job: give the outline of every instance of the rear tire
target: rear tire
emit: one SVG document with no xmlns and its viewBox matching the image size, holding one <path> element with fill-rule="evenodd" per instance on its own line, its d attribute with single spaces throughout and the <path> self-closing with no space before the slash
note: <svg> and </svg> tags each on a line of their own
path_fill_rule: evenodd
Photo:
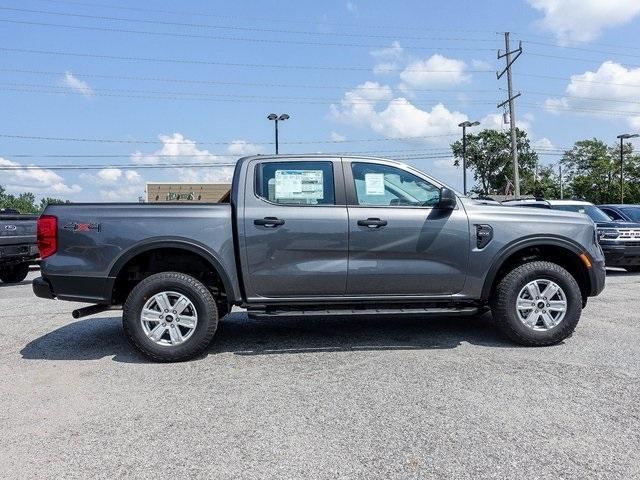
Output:
<svg viewBox="0 0 640 480">
<path fill-rule="evenodd" d="M 579 286 L 573 276 L 566 270 L 555 263 L 544 261 L 535 261 L 518 266 L 504 276 L 500 281 L 491 300 L 491 308 L 494 319 L 506 336 L 516 343 L 527 346 L 546 346 L 556 344 L 571 336 L 580 319 L 582 308 L 582 296 Z M 542 295 L 549 285 L 560 288 L 552 295 Z M 535 292 L 540 291 L 540 295 L 529 294 L 529 287 Z"/>
<path fill-rule="evenodd" d="M 188 275 L 175 272 L 164 272 L 149 276 L 135 286 L 127 298 L 123 310 L 123 326 L 127 337 L 131 344 L 146 357 L 156 362 L 174 362 L 187 360 L 203 352 L 211 342 L 218 324 L 218 314 L 215 301 L 210 291 L 198 280 Z M 160 303 L 156 298 L 163 299 Z"/>
<path fill-rule="evenodd" d="M 20 264 L 8 266 L 0 267 L 0 280 L 5 283 L 17 283 L 21 282 L 25 279 L 29 272 L 29 263 L 21 263 Z"/>
</svg>

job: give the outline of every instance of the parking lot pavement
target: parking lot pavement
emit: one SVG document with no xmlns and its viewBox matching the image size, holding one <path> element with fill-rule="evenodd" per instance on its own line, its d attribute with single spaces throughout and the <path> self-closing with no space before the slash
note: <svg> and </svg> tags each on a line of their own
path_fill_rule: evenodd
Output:
<svg viewBox="0 0 640 480">
<path fill-rule="evenodd" d="M 0 285 L 0 424 L 0 478 L 241 478 L 245 479 L 362 478 L 477 478 L 531 479 L 640 478 L 640 275 L 617 272 L 609 276 L 605 293 L 589 302 L 574 336 L 562 345 L 546 348 L 526 348 L 509 345 L 492 326 L 489 315 L 473 319 L 365 318 L 249 320 L 240 311 L 224 319 L 206 356 L 183 364 L 151 364 L 132 352 L 124 338 L 118 311 L 75 321 L 69 315 L 75 304 L 36 299 L 28 282 L 12 286 Z"/>
</svg>

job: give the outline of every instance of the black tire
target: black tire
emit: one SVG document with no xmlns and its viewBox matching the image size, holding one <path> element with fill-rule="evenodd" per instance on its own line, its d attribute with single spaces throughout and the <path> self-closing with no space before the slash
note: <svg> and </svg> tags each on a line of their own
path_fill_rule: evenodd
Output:
<svg viewBox="0 0 640 480">
<path fill-rule="evenodd" d="M 29 263 L 19 263 L 21 264 L 0 267 L 0 280 L 5 283 L 18 283 L 23 281 L 27 277 L 29 270 Z"/>
<path fill-rule="evenodd" d="M 126 336 L 132 345 L 146 357 L 156 362 L 174 362 L 187 360 L 203 352 L 210 343 L 215 333 L 218 322 L 218 314 L 215 301 L 210 291 L 198 280 L 188 275 L 175 272 L 164 272 L 149 276 L 135 286 L 128 296 L 123 309 L 123 325 Z M 143 307 L 149 298 L 162 291 L 173 291 L 186 296 L 192 303 L 196 309 L 198 318 L 195 330 L 191 336 L 182 343 L 175 345 L 160 345 L 152 340 L 145 334 L 140 318 Z"/>
<path fill-rule="evenodd" d="M 535 261 L 518 266 L 504 276 L 498 284 L 490 303 L 494 320 L 509 339 L 516 343 L 526 346 L 546 346 L 556 344 L 571 336 L 579 321 L 582 310 L 582 297 L 580 289 L 574 277 L 566 270 L 557 264 L 545 261 Z M 520 291 L 529 283 L 537 279 L 550 280 L 562 288 L 566 297 L 567 309 L 564 317 L 559 324 L 547 330 L 535 330 L 525 325 L 518 317 L 516 303 Z"/>
</svg>

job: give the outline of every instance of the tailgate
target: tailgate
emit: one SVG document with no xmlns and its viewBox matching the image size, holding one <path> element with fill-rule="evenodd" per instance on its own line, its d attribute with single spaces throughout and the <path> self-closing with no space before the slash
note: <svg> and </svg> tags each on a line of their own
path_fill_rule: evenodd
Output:
<svg viewBox="0 0 640 480">
<path fill-rule="evenodd" d="M 26 215 L 0 215 L 0 246 L 6 246 L 22 244 L 34 244 L 36 241 L 36 216 Z"/>
</svg>

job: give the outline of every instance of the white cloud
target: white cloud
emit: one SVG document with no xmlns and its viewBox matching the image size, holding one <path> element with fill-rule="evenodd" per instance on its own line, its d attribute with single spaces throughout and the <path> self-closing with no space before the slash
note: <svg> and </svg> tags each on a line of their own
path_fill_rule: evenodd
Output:
<svg viewBox="0 0 640 480">
<path fill-rule="evenodd" d="M 509 129 L 509 123 L 504 123 L 504 119 L 503 114 L 497 113 L 490 113 L 481 119 L 478 128 L 480 130 L 486 129 L 503 130 Z M 526 115 L 520 120 L 516 120 L 516 126 L 522 130 L 529 132 L 531 131 L 531 125 L 532 117 Z"/>
<path fill-rule="evenodd" d="M 62 80 L 62 84 L 67 87 L 83 95 L 87 98 L 93 97 L 94 93 L 90 86 L 86 82 L 81 80 L 74 76 L 71 72 L 67 71 L 64 76 Z"/>
<path fill-rule="evenodd" d="M 131 158 L 134 163 L 143 164 L 191 164 L 184 167 L 171 167 L 170 174 L 164 173 L 164 177 L 171 181 L 196 182 L 230 182 L 233 172 L 233 166 L 223 164 L 236 161 L 230 157 L 216 155 L 205 149 L 200 149 L 195 141 L 189 139 L 178 132 L 171 135 L 158 135 L 163 144 L 162 148 L 148 154 L 138 151 L 133 153 Z M 229 147 L 235 149 L 247 148 L 250 144 L 241 140 L 237 140 Z M 206 164 L 206 166 L 190 166 L 194 164 Z M 159 173 L 153 173 L 157 177 Z"/>
<path fill-rule="evenodd" d="M 128 182 L 133 183 L 140 183 L 141 181 L 141 177 L 139 173 L 137 171 L 133 170 L 127 170 L 125 173 L 125 177 Z"/>
<path fill-rule="evenodd" d="M 542 137 L 532 142 L 532 147 L 535 149 L 545 149 L 547 150 L 555 148 L 555 147 L 551 140 L 545 137 Z"/>
<path fill-rule="evenodd" d="M 589 71 L 571 76 L 570 81 L 565 90 L 566 96 L 546 99 L 545 104 L 547 110 L 556 113 L 570 112 L 576 114 L 607 117 L 611 118 L 617 116 L 626 117 L 629 124 L 635 128 L 640 128 L 640 116 L 633 113 L 640 111 L 640 107 L 638 94 L 639 90 L 635 86 L 640 85 L 640 67 L 633 69 L 611 61 L 605 61 L 595 72 Z"/>
<path fill-rule="evenodd" d="M 466 63 L 461 60 L 447 58 L 439 54 L 434 54 L 429 59 L 412 61 L 400 74 L 401 84 L 401 88 L 409 90 L 414 88 L 438 87 L 442 88 L 467 83 L 471 81 L 471 75 L 465 73 L 466 67 Z"/>
<path fill-rule="evenodd" d="M 245 156 L 258 154 L 263 152 L 264 148 L 263 146 L 250 143 L 244 140 L 233 140 L 227 149 L 229 154 L 236 154 L 240 156 Z"/>
<path fill-rule="evenodd" d="M 355 3 L 351 1 L 347 1 L 345 6 L 346 6 L 347 11 L 357 16 L 358 12 L 358 8 L 356 4 Z"/>
<path fill-rule="evenodd" d="M 404 97 L 392 98 L 392 90 L 387 86 L 383 86 L 373 82 L 367 82 L 345 93 L 340 105 L 331 105 L 330 112 L 333 119 L 337 121 L 355 126 L 366 127 L 378 133 L 391 138 L 410 137 L 429 137 L 445 135 L 457 130 L 457 124 L 468 119 L 464 113 L 448 110 L 444 105 L 440 103 L 432 107 L 430 111 L 423 110 L 417 107 Z M 424 139 L 432 142 L 436 139 Z"/>
<path fill-rule="evenodd" d="M 378 62 L 373 68 L 374 73 L 379 75 L 393 73 L 399 69 L 399 62 L 403 59 L 404 50 L 398 41 L 394 41 L 389 47 L 371 51 L 370 55 L 375 58 Z"/>
<path fill-rule="evenodd" d="M 52 170 L 40 168 L 28 168 L 18 163 L 0 157 L 0 167 L 10 167 L 12 169 L 2 170 L 2 183 L 9 193 L 20 193 L 24 191 L 32 191 L 37 194 L 48 195 L 53 193 L 61 195 L 68 195 L 78 193 L 83 189 L 77 184 L 70 185 L 66 184 L 63 178 Z"/>
<path fill-rule="evenodd" d="M 472 60 L 471 64 L 474 70 L 490 71 L 494 69 L 494 66 L 488 62 L 481 60 L 473 59 L 475 60 Z"/>
<path fill-rule="evenodd" d="M 342 142 L 346 140 L 346 136 L 340 134 L 336 132 L 332 131 L 330 135 L 331 140 L 335 142 Z"/>
<path fill-rule="evenodd" d="M 113 183 L 120 179 L 122 175 L 122 170 L 118 168 L 104 168 L 98 172 L 97 177 L 101 180 L 106 183 Z"/>
<path fill-rule="evenodd" d="M 528 0 L 530 5 L 544 14 L 543 18 L 538 22 L 542 28 L 552 32 L 560 42 L 564 44 L 574 42 L 591 41 L 597 38 L 604 29 L 619 26 L 629 22 L 640 13 L 640 2 L 636 0 Z"/>
</svg>

